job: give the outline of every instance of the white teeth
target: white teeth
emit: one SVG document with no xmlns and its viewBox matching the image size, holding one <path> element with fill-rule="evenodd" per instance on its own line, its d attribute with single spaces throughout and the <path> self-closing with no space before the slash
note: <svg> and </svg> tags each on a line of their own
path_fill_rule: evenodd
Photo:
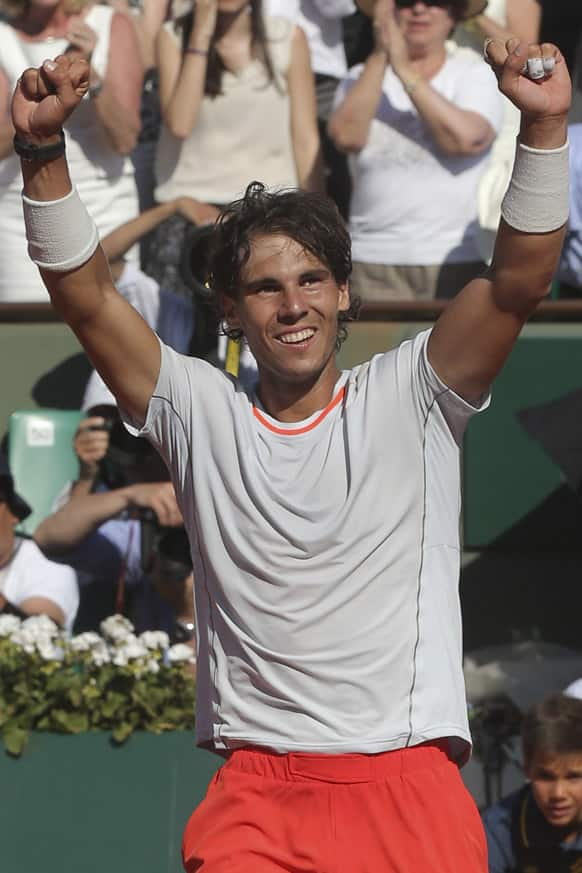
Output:
<svg viewBox="0 0 582 873">
<path fill-rule="evenodd" d="M 277 338 L 281 341 L 285 343 L 298 343 L 306 340 L 310 338 L 314 335 L 314 331 L 310 329 L 307 329 L 293 333 L 290 333 L 282 335 Z"/>
</svg>

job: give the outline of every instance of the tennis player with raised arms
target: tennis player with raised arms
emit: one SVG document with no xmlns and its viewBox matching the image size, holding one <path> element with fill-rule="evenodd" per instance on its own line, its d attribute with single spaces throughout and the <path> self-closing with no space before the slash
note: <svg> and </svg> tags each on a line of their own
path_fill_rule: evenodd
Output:
<svg viewBox="0 0 582 873">
<path fill-rule="evenodd" d="M 213 748 L 226 759 L 185 829 L 183 855 L 186 871 L 212 873 L 487 873 L 486 847 L 478 813 L 457 769 L 471 751 L 463 681 L 459 598 L 459 447 L 468 418 L 487 405 L 490 389 L 528 316 L 546 295 L 560 251 L 568 207 L 567 115 L 571 88 L 566 66 L 556 46 L 524 46 L 514 40 L 487 45 L 487 57 L 503 91 L 522 112 L 521 133 L 491 269 L 455 297 L 432 329 L 349 371 L 339 371 L 335 353 L 351 314 L 349 238 L 333 204 L 321 196 L 299 192 L 268 193 L 256 184 L 224 212 L 218 224 L 210 277 L 231 331 L 245 336 L 258 363 L 258 385 L 249 392 L 206 362 L 177 354 L 163 344 L 113 286 L 94 226 L 70 182 L 60 130 L 88 89 L 88 65 L 65 55 L 22 74 L 11 108 L 24 180 L 23 203 L 31 256 L 39 266 L 55 308 L 71 326 L 118 401 L 127 422 L 156 445 L 168 464 L 193 549 L 198 633 L 197 742 Z M 532 69 L 545 75 L 528 78 L 527 58 Z"/>
</svg>

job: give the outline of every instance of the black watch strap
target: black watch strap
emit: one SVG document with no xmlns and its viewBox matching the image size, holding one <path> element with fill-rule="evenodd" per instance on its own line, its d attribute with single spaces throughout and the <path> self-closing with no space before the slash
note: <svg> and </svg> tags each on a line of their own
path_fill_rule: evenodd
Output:
<svg viewBox="0 0 582 873">
<path fill-rule="evenodd" d="M 65 153 L 65 139 L 64 132 L 61 128 L 59 141 L 48 145 L 38 145 L 27 142 L 15 135 L 13 142 L 15 152 L 24 160 L 29 161 L 46 161 L 51 160 Z"/>
</svg>

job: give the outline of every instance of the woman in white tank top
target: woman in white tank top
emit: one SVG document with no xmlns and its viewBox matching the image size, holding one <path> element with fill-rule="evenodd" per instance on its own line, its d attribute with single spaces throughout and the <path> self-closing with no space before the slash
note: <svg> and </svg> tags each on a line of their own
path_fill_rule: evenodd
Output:
<svg viewBox="0 0 582 873">
<path fill-rule="evenodd" d="M 256 179 L 271 187 L 301 187 L 311 190 L 323 190 L 313 77 L 306 38 L 302 31 L 285 18 L 263 18 L 261 0 L 201 0 L 190 13 L 164 27 L 158 38 L 158 62 L 163 123 L 156 158 L 156 199 L 159 204 L 186 194 L 208 205 L 204 217 L 211 222 L 217 214 L 216 207 L 242 196 L 247 185 Z M 183 220 L 177 219 L 159 227 L 151 244 L 146 271 L 163 286 L 187 293 L 180 275 L 179 265 L 187 229 Z"/>
<path fill-rule="evenodd" d="M 139 104 L 143 72 L 135 28 L 129 19 L 105 5 L 88 3 L 84 0 L 0 0 L 0 12 L 8 19 L 0 24 L 0 104 L 3 108 L 0 120 L 0 302 L 48 302 L 48 296 L 36 268 L 27 255 L 20 194 L 21 188 L 19 162 L 12 150 L 13 127 L 8 115 L 11 95 L 23 70 L 66 52 L 75 52 L 91 62 L 91 83 L 89 94 L 66 126 L 67 153 L 73 180 L 103 236 L 138 214 L 137 193 L 129 154 L 135 145 L 139 129 Z"/>
</svg>

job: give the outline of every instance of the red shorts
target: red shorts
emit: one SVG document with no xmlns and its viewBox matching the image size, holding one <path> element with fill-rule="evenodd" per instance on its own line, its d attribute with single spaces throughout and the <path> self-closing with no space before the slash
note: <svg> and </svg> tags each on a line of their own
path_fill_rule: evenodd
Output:
<svg viewBox="0 0 582 873">
<path fill-rule="evenodd" d="M 373 755 L 325 755 L 305 753 L 276 754 L 258 748 L 236 750 L 211 781 L 206 797 L 188 821 L 183 838 L 183 861 L 186 872 L 221 873 L 373 873 L 487 873 L 487 848 L 479 813 L 460 776 L 457 765 L 448 758 L 446 741 Z"/>
</svg>

